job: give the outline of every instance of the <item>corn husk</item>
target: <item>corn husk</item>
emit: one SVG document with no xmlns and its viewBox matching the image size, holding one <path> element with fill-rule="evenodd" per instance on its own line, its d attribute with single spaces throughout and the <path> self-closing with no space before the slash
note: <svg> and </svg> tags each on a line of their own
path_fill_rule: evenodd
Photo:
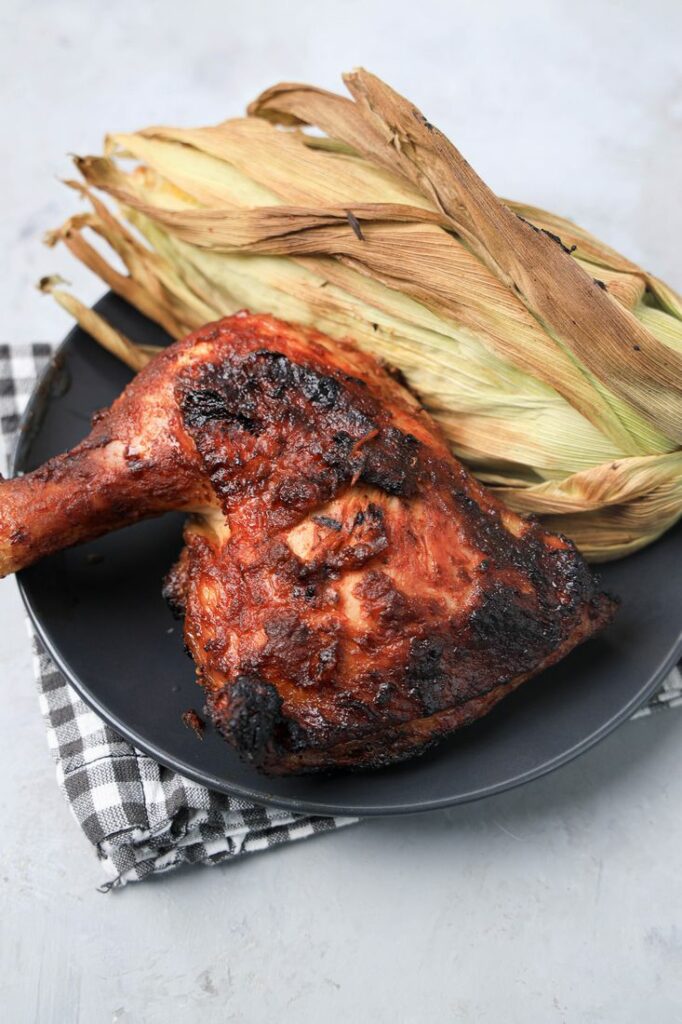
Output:
<svg viewBox="0 0 682 1024">
<path fill-rule="evenodd" d="M 359 345 L 400 368 L 445 431 L 455 452 L 514 508 L 537 516 L 573 537 L 589 559 L 606 560 L 637 550 L 669 528 L 682 515 L 682 301 L 671 289 L 570 222 L 533 207 L 496 198 L 443 135 L 409 104 L 373 75 L 360 70 L 345 78 L 352 100 L 306 86 L 283 84 L 265 92 L 249 109 L 250 116 L 199 129 L 158 127 L 107 137 L 104 156 L 75 159 L 81 181 L 69 182 L 92 206 L 49 235 L 49 244 L 63 243 L 117 293 L 178 338 L 201 324 L 246 307 L 315 326 L 334 337 L 353 337 Z M 98 340 L 112 348 L 111 336 L 70 298 L 71 311 Z M 119 354 L 131 364 L 149 359 L 147 349 L 137 357 L 119 344 Z M 101 253 L 104 243 L 124 266 L 125 274 Z M 326 136 L 306 134 L 306 125 L 322 130 Z M 99 196 L 106 195 L 117 205 L 114 213 Z M 64 289 L 53 289 L 64 306 Z"/>
</svg>

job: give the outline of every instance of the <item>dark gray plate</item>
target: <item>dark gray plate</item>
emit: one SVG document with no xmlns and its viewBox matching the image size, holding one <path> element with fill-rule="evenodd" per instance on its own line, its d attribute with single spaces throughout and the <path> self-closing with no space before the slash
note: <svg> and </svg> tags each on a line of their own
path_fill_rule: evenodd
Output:
<svg viewBox="0 0 682 1024">
<path fill-rule="evenodd" d="M 645 551 L 603 568 L 603 586 L 622 597 L 622 608 L 610 629 L 501 703 L 488 717 L 458 734 L 421 759 L 381 771 L 308 778 L 268 779 L 240 761 L 227 744 L 209 728 L 202 742 L 181 721 L 182 712 L 202 705 L 202 693 L 195 684 L 193 666 L 183 651 L 181 626 L 172 619 L 160 593 L 161 579 L 177 555 L 181 540 L 182 516 L 169 516 L 122 530 L 90 544 L 58 554 L 21 573 L 18 581 L 30 616 L 53 658 L 85 700 L 123 736 L 164 764 L 215 789 L 296 811 L 326 814 L 386 814 L 433 809 L 486 796 L 536 778 L 585 751 L 627 718 L 654 690 L 681 653 L 680 568 L 682 564 L 682 529 L 675 529 Z M 26 415 L 14 470 L 31 470 L 86 435 L 92 411 L 112 403 L 131 377 L 130 372 L 77 328 L 66 339 L 55 368 L 48 372 L 34 395 Z M 108 295 L 95 308 L 137 341 L 165 343 L 163 333 L 114 296 Z"/>
</svg>

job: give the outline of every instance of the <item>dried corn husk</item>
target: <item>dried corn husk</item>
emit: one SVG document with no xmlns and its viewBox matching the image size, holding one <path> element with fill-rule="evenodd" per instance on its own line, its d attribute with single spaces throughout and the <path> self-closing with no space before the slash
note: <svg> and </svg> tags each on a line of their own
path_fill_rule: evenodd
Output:
<svg viewBox="0 0 682 1024">
<path fill-rule="evenodd" d="M 75 216 L 46 240 L 63 243 L 119 294 L 175 336 L 243 307 L 314 325 L 334 337 L 353 336 L 359 345 L 398 366 L 442 425 L 456 453 L 515 509 L 536 514 L 573 537 L 588 557 L 600 561 L 634 551 L 659 536 L 682 515 L 682 301 L 671 289 L 570 222 L 533 207 L 497 199 L 452 145 L 405 100 L 374 76 L 360 70 L 345 78 L 353 100 L 305 86 L 283 84 L 265 92 L 249 109 L 250 116 L 199 129 L 156 128 L 108 137 L 104 156 L 75 159 L 82 181 L 69 183 L 91 202 L 92 212 Z M 128 271 L 121 274 L 85 237 L 89 231 L 108 244 Z M 108 333 L 70 299 L 71 309 L 104 344 Z M 105 193 L 118 204 L 116 215 L 95 193 Z M 305 134 L 308 124 L 324 131 L 327 137 Z"/>
</svg>

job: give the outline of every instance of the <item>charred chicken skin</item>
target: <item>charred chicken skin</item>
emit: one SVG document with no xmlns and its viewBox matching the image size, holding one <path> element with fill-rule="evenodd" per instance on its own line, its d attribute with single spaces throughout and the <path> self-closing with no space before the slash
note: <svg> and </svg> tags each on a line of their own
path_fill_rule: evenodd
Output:
<svg viewBox="0 0 682 1024">
<path fill-rule="evenodd" d="M 570 541 L 512 513 L 478 484 L 450 453 L 436 425 L 394 376 L 357 348 L 271 318 L 242 313 L 201 329 L 158 355 L 131 383 L 109 410 L 97 416 L 88 439 L 31 474 L 0 484 L 0 572 L 12 572 L 56 550 L 166 510 L 186 509 L 185 547 L 165 583 L 165 595 L 185 621 L 185 635 L 213 723 L 243 757 L 265 771 L 278 774 L 386 765 L 424 751 L 435 741 L 488 712 L 504 696 L 604 627 L 615 610 Z"/>
</svg>

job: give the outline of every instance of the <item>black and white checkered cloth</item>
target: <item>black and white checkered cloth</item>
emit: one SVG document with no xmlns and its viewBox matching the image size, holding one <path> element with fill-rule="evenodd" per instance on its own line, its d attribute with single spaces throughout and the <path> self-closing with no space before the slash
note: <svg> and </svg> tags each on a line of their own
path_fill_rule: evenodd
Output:
<svg viewBox="0 0 682 1024">
<path fill-rule="evenodd" d="M 32 635 L 41 708 L 47 725 L 48 743 L 56 763 L 58 781 L 81 828 L 95 847 L 108 877 L 107 889 L 188 863 L 211 864 L 350 824 L 358 819 L 297 816 L 215 793 L 161 766 L 123 740 L 84 703 L 53 664 L 36 637 Z M 0 421 L 7 451 L 12 450 L 21 414 L 35 381 L 50 360 L 53 348 L 45 343 L 12 346 L 0 345 Z M 682 677 L 676 668 L 647 707 L 639 711 L 635 717 L 650 714 L 653 710 L 682 705 Z"/>
</svg>

